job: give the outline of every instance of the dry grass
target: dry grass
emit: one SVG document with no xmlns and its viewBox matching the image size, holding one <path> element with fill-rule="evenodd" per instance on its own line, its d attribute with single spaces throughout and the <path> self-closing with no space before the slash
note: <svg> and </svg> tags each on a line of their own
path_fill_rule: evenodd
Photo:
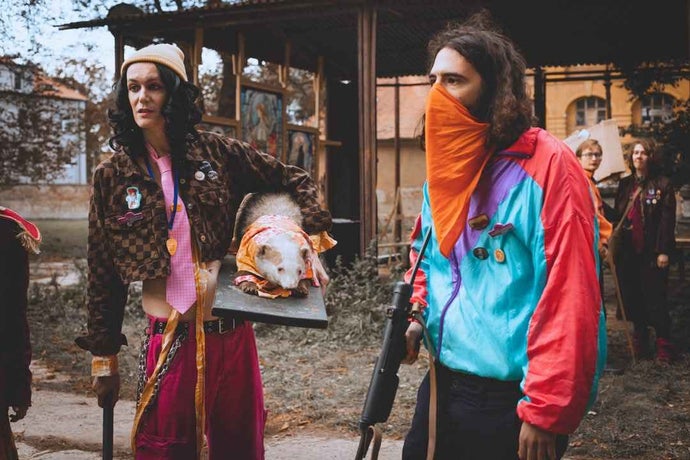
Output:
<svg viewBox="0 0 690 460">
<path fill-rule="evenodd" d="M 256 331 L 269 415 L 267 435 L 288 434 L 294 430 L 355 434 L 370 377 L 381 340 L 382 308 L 390 297 L 391 280 L 379 280 L 373 268 L 365 264 L 356 268 L 358 273 L 343 274 L 339 282 L 334 280 L 329 298 L 330 327 L 326 330 L 303 329 L 256 324 Z M 598 401 L 570 439 L 569 457 L 580 459 L 690 459 L 690 359 L 686 352 L 671 366 L 644 361 L 631 365 L 622 322 L 615 319 L 614 300 L 611 280 L 606 276 L 606 299 L 609 312 L 609 365 L 623 369 L 622 376 L 606 373 L 601 380 Z M 74 289 L 45 287 L 32 289 L 30 314 L 35 356 L 44 358 L 56 368 L 73 376 L 67 384 L 45 382 L 40 385 L 60 385 L 65 390 L 88 393 L 87 354 L 73 345 L 73 339 L 84 330 L 83 286 Z M 399 438 L 404 436 L 412 416 L 417 386 L 426 371 L 424 361 L 415 365 L 401 367 L 401 382 L 391 417 L 383 428 L 385 438 Z M 129 378 L 123 379 L 123 396 L 131 399 L 134 395 L 137 351 L 144 325 L 135 288 L 123 328 L 131 344 L 121 352 L 121 371 Z M 690 279 L 681 283 L 675 267 L 671 274 L 670 297 L 673 322 L 673 339 L 683 353 L 688 350 L 690 325 Z"/>
</svg>

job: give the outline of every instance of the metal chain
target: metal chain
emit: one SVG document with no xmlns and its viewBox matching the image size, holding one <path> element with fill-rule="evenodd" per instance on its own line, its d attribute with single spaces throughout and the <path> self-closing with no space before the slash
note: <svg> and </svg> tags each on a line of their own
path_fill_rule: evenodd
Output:
<svg viewBox="0 0 690 460">
<path fill-rule="evenodd" d="M 185 327 L 176 337 L 165 360 L 155 381 L 152 396 L 148 405 L 144 410 L 145 413 L 152 407 L 157 398 L 160 388 L 160 384 L 162 380 L 167 373 L 174 358 L 183 341 L 188 337 L 188 329 Z M 144 361 L 144 371 L 143 369 L 144 380 L 146 380 L 145 376 L 146 371 L 145 366 L 145 358 Z M 139 399 L 141 395 L 138 395 L 137 402 L 137 406 L 139 403 Z M 140 360 L 140 373 L 141 371 L 141 358 Z M 143 392 L 143 385 L 142 387 L 142 394 Z"/>
<path fill-rule="evenodd" d="M 138 378 L 136 398 L 136 406 L 138 407 L 141 399 L 146 381 L 146 364 L 150 341 L 150 336 L 147 332 L 144 336 L 140 349 L 139 357 L 138 362 Z"/>
</svg>

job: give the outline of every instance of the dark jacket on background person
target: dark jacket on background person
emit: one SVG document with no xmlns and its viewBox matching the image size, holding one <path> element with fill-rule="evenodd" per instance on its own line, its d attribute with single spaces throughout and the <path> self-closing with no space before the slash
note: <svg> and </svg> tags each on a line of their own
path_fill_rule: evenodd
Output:
<svg viewBox="0 0 690 460">
<path fill-rule="evenodd" d="M 657 351 L 664 348 L 670 338 L 671 321 L 667 305 L 668 268 L 658 268 L 657 257 L 662 254 L 672 257 L 675 250 L 675 227 L 676 207 L 674 191 L 670 180 L 662 176 L 657 176 L 641 182 L 637 181 L 634 175 L 629 175 L 620 181 L 615 203 L 615 208 L 621 219 L 624 219 L 620 263 L 615 264 L 622 297 L 628 320 L 633 322 L 635 329 L 633 340 L 637 355 L 646 353 L 647 341 L 647 327 L 651 326 L 655 329 L 657 340 Z M 633 220 L 641 223 L 642 230 L 641 234 L 635 231 L 630 217 L 632 210 L 626 215 L 622 215 L 637 186 L 641 186 L 638 201 L 634 206 L 640 207 Z"/>
<path fill-rule="evenodd" d="M 0 384 L 3 394 L 2 400 L 9 406 L 30 405 L 31 399 L 31 374 L 29 367 L 32 352 L 27 317 L 27 291 L 29 279 L 29 265 L 27 252 L 18 239 L 19 227 L 13 221 L 0 218 L 0 305 L 0 373 Z"/>
<path fill-rule="evenodd" d="M 10 407 L 28 407 L 31 403 L 31 381 L 32 375 L 29 368 L 32 353 L 27 315 L 27 292 L 29 280 L 29 264 L 27 251 L 17 237 L 22 230 L 15 221 L 4 218 L 0 208 L 0 459 L 17 459 L 13 436 L 9 425 L 8 412 Z"/>
<path fill-rule="evenodd" d="M 161 187 L 125 153 L 116 153 L 95 170 L 89 217 L 89 244 L 87 255 L 90 267 L 87 300 L 89 312 L 88 334 L 75 340 L 78 345 L 96 355 L 115 355 L 127 341 L 121 330 L 128 287 L 130 282 L 167 277 L 170 272 L 170 257 L 166 247 L 168 232 L 164 199 Z M 314 234 L 328 230 L 331 225 L 330 213 L 321 209 L 313 183 L 307 173 L 299 168 L 282 164 L 270 155 L 257 151 L 245 143 L 202 131 L 199 139 L 191 143 L 186 159 L 186 170 L 179 176 L 180 196 L 186 207 L 193 239 L 199 249 L 199 257 L 202 262 L 224 259 L 231 242 L 237 209 L 248 192 L 288 191 L 297 201 L 304 217 L 304 231 Z M 141 205 L 132 211 L 126 200 L 127 189 L 135 186 L 141 194 Z M 196 178 L 194 173 L 209 166 L 217 175 L 204 175 L 203 179 Z"/>
<path fill-rule="evenodd" d="M 663 254 L 672 256 L 675 250 L 675 236 L 676 210 L 675 194 L 671 181 L 662 175 L 643 181 L 640 196 L 644 225 L 644 256 L 656 259 L 656 255 Z M 622 215 L 633 192 L 637 185 L 634 173 L 620 180 L 615 200 L 615 207 L 618 217 L 624 219 L 627 217 Z"/>
</svg>

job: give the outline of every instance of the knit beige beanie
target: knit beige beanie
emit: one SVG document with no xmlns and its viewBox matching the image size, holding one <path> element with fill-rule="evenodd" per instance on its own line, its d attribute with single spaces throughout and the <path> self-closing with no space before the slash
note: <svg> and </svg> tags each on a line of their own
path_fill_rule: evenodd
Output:
<svg viewBox="0 0 690 460">
<path fill-rule="evenodd" d="M 136 51 L 128 58 L 124 61 L 121 67 L 121 75 L 124 75 L 128 66 L 137 62 L 147 62 L 158 63 L 166 66 L 178 75 L 182 80 L 187 81 L 187 77 L 184 62 L 184 53 L 176 45 L 163 43 L 149 45 Z"/>
</svg>

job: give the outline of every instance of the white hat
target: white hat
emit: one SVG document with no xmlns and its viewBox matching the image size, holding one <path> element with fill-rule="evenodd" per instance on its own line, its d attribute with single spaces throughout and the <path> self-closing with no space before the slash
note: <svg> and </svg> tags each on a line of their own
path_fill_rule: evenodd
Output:
<svg viewBox="0 0 690 460">
<path fill-rule="evenodd" d="M 121 67 L 121 75 L 124 75 L 128 66 L 137 62 L 149 62 L 162 64 L 169 68 L 185 81 L 188 81 L 184 64 L 184 54 L 180 48 L 173 44 L 161 43 L 163 44 L 152 44 L 138 50 L 127 59 L 123 63 Z"/>
</svg>

